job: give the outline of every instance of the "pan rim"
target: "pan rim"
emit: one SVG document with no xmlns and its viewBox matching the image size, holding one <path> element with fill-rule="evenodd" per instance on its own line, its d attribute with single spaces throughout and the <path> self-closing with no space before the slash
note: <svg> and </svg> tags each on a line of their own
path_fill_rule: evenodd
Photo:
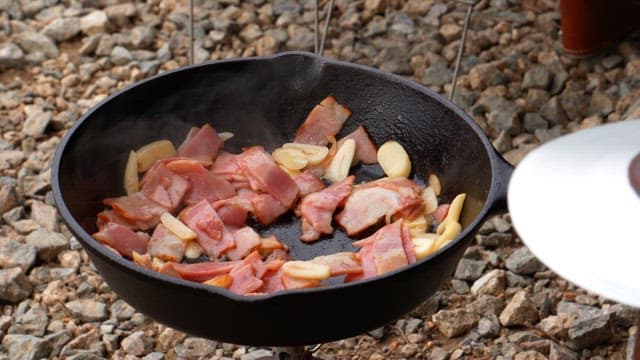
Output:
<svg viewBox="0 0 640 360">
<path fill-rule="evenodd" d="M 373 283 L 394 277 L 404 271 L 408 271 L 419 266 L 424 266 L 433 259 L 457 246 L 484 221 L 493 205 L 496 192 L 495 182 L 497 161 L 496 151 L 485 134 L 472 118 L 453 102 L 432 90 L 409 79 L 368 66 L 328 58 L 302 51 L 289 51 L 272 55 L 211 61 L 187 66 L 158 74 L 126 86 L 102 100 L 84 113 L 71 127 L 66 133 L 57 148 L 51 166 L 51 183 L 55 203 L 64 222 L 75 236 L 96 255 L 129 271 L 129 274 L 143 279 L 151 279 L 166 282 L 173 286 L 184 287 L 211 295 L 222 296 L 241 303 L 257 303 L 273 301 L 283 298 L 322 293 L 326 295 L 336 291 L 360 287 L 366 284 Z M 140 266 L 127 259 L 112 252 L 88 234 L 71 213 L 64 200 L 60 186 L 59 169 L 69 142 L 75 134 L 96 111 L 109 102 L 130 90 L 162 77 L 198 68 L 222 64 L 261 61 L 271 62 L 286 57 L 297 57 L 308 58 L 322 66 L 330 64 L 364 71 L 385 77 L 422 94 L 429 96 L 464 120 L 484 146 L 491 168 L 491 180 L 488 194 L 482 207 L 475 217 L 456 238 L 437 251 L 422 259 L 401 268 L 367 279 L 324 287 L 305 289 L 287 289 L 268 294 L 247 296 L 233 293 L 226 289 L 172 277 Z"/>
</svg>

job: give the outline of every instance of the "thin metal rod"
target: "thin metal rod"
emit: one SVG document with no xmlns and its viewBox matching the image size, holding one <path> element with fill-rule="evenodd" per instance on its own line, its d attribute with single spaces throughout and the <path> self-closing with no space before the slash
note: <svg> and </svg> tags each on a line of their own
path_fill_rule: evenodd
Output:
<svg viewBox="0 0 640 360">
<path fill-rule="evenodd" d="M 194 63 L 194 19 L 193 15 L 194 11 L 194 6 L 193 1 L 195 0 L 189 0 L 189 62 L 192 66 Z"/>
<path fill-rule="evenodd" d="M 462 57 L 464 50 L 466 42 L 468 27 L 473 9 L 473 6 L 465 2 L 464 3 L 468 4 L 462 35 L 461 41 L 456 59 L 454 71 L 452 79 L 450 94 L 449 98 L 453 101 L 458 76 Z"/>
<path fill-rule="evenodd" d="M 314 0 L 315 4 L 315 9 L 314 13 L 315 17 L 314 22 L 314 27 L 315 39 L 314 50 L 315 54 L 319 55 L 319 40 L 320 36 L 319 31 L 319 0 Z"/>
<path fill-rule="evenodd" d="M 332 10 L 334 6 L 334 0 L 330 0 L 324 26 L 324 28 L 320 45 L 318 55 L 322 56 L 324 48 L 325 41 L 327 34 L 332 14 Z"/>
</svg>

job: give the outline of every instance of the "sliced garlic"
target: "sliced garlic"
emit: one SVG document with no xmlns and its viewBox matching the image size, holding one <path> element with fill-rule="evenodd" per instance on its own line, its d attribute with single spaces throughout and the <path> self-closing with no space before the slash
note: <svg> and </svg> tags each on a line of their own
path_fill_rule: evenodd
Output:
<svg viewBox="0 0 640 360">
<path fill-rule="evenodd" d="M 221 132 L 217 135 L 224 141 L 226 141 L 234 137 L 234 133 L 230 132 Z"/>
<path fill-rule="evenodd" d="M 138 160 L 137 153 L 132 150 L 129 154 L 128 160 L 126 164 L 124 175 L 124 188 L 128 196 L 134 193 L 139 191 L 138 165 Z"/>
<path fill-rule="evenodd" d="M 356 149 L 356 142 L 352 139 L 347 139 L 338 150 L 325 172 L 324 177 L 333 182 L 344 180 L 349 174 L 349 172 Z"/>
<path fill-rule="evenodd" d="M 307 160 L 309 165 L 316 165 L 320 163 L 328 156 L 329 150 L 327 147 L 314 145 L 295 143 L 285 143 L 281 148 L 288 149 L 294 149 L 300 151 Z"/>
<path fill-rule="evenodd" d="M 160 220 L 163 225 L 170 231 L 183 241 L 187 242 L 196 238 L 197 234 L 178 219 L 169 213 L 167 212 L 161 215 Z"/>
<path fill-rule="evenodd" d="M 157 161 L 168 157 L 175 156 L 177 152 L 173 144 L 168 140 L 158 140 L 145 145 L 136 151 L 138 156 L 138 172 L 142 172 L 146 171 Z"/>
<path fill-rule="evenodd" d="M 412 237 L 412 242 L 415 254 L 417 259 L 421 259 L 426 257 L 437 250 L 436 243 L 437 243 L 438 235 L 431 233 L 424 233 L 417 236 Z"/>
<path fill-rule="evenodd" d="M 224 275 L 217 276 L 211 279 L 204 282 L 203 284 L 207 285 L 220 287 L 225 288 L 229 288 L 231 285 L 233 281 L 233 277 L 232 276 L 228 274 L 224 274 Z"/>
<path fill-rule="evenodd" d="M 189 259 L 195 259 L 199 258 L 202 254 L 203 250 L 197 242 L 193 241 L 186 246 L 185 251 L 185 257 Z"/>
<path fill-rule="evenodd" d="M 457 222 L 451 220 L 449 221 L 445 221 L 440 225 L 444 225 L 443 231 L 440 233 L 438 238 L 436 242 L 437 249 L 438 249 L 445 245 L 459 235 L 462 229 L 461 224 Z M 440 230 L 440 228 L 437 229 Z"/>
<path fill-rule="evenodd" d="M 272 155 L 276 163 L 277 163 L 291 170 L 298 170 L 302 169 L 308 165 L 308 161 L 304 155 L 301 151 L 294 149 L 290 149 L 278 148 L 273 151 Z"/>
<path fill-rule="evenodd" d="M 299 170 L 293 170 L 286 167 L 282 165 L 278 165 L 278 167 L 279 167 L 284 171 L 292 178 L 294 178 L 300 174 L 302 172 Z"/>
<path fill-rule="evenodd" d="M 394 178 L 395 177 L 408 177 L 411 171 L 411 163 L 408 155 L 404 148 L 397 141 L 388 141 L 378 148 L 377 157 L 378 162 L 387 176 Z"/>
<path fill-rule="evenodd" d="M 439 178 L 434 174 L 430 174 L 428 177 L 428 183 L 431 188 L 435 191 L 435 195 L 440 197 L 442 187 Z"/>
<path fill-rule="evenodd" d="M 426 233 L 428 226 L 426 218 L 422 213 L 413 219 L 404 221 L 403 224 L 407 226 L 412 237 L 418 234 Z"/>
<path fill-rule="evenodd" d="M 152 260 L 151 265 L 152 269 L 157 272 L 161 272 L 160 271 L 165 262 L 162 260 L 156 257 L 155 256 Z"/>
<path fill-rule="evenodd" d="M 288 261 L 283 264 L 282 267 L 283 274 L 292 277 L 300 279 L 309 280 L 322 280 L 326 279 L 330 277 L 330 267 L 324 264 L 320 264 L 304 261 Z"/>
<path fill-rule="evenodd" d="M 459 220 L 465 199 L 467 194 L 463 193 L 457 195 L 452 201 L 448 210 L 447 215 L 440 225 L 438 226 L 437 233 L 440 234 L 444 231 L 445 224 L 449 222 L 459 222 Z"/>
<path fill-rule="evenodd" d="M 422 198 L 425 206 L 424 211 L 425 214 L 431 214 L 437 209 L 438 205 L 438 201 L 436 193 L 433 187 L 429 186 L 423 190 L 422 194 Z"/>
</svg>

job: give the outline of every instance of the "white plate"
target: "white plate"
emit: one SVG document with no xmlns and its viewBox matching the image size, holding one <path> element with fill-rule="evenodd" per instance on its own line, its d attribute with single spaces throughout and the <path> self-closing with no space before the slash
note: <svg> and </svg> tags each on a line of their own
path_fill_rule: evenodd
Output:
<svg viewBox="0 0 640 360">
<path fill-rule="evenodd" d="M 538 258 L 556 273 L 579 286 L 613 300 L 640 308 L 640 198 L 631 185 L 629 178 L 629 166 L 632 159 L 640 153 L 640 120 L 629 120 L 576 132 L 559 138 L 540 146 L 525 157 L 518 165 L 511 178 L 508 193 L 508 205 L 514 226 L 523 241 Z"/>
</svg>

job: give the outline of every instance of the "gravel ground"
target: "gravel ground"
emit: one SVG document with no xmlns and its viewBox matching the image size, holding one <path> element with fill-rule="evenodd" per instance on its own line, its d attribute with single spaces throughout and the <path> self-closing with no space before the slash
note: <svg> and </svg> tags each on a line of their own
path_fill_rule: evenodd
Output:
<svg viewBox="0 0 640 360">
<path fill-rule="evenodd" d="M 113 0 L 0 0 L 0 246 L 0 359 L 213 359 L 228 358 L 248 360 L 269 354 L 269 350 L 233 345 L 193 337 L 158 324 L 132 308 L 111 291 L 89 262 L 86 254 L 61 222 L 53 205 L 48 172 L 51 157 L 64 132 L 81 114 L 109 94 L 134 81 L 187 64 L 187 1 L 155 0 L 128 2 Z M 587 292 L 550 272 L 523 246 L 506 215 L 492 218 L 482 228 L 450 281 L 431 299 L 395 323 L 360 336 L 322 345 L 315 355 L 328 359 L 631 359 L 629 335 L 636 332 L 634 310 Z M 580 129 L 640 116 L 640 36 L 634 35 L 598 56 L 576 61 L 562 54 L 556 0 L 483 0 L 477 5 L 472 21 L 455 102 L 471 114 L 509 161 L 515 164 L 531 149 L 555 137 Z M 337 0 L 325 56 L 373 66 L 410 78 L 447 95 L 466 7 L 447 1 L 417 0 Z M 313 1 L 221 0 L 200 3 L 196 12 L 196 61 L 269 54 L 290 49 L 313 50 Z"/>
</svg>

